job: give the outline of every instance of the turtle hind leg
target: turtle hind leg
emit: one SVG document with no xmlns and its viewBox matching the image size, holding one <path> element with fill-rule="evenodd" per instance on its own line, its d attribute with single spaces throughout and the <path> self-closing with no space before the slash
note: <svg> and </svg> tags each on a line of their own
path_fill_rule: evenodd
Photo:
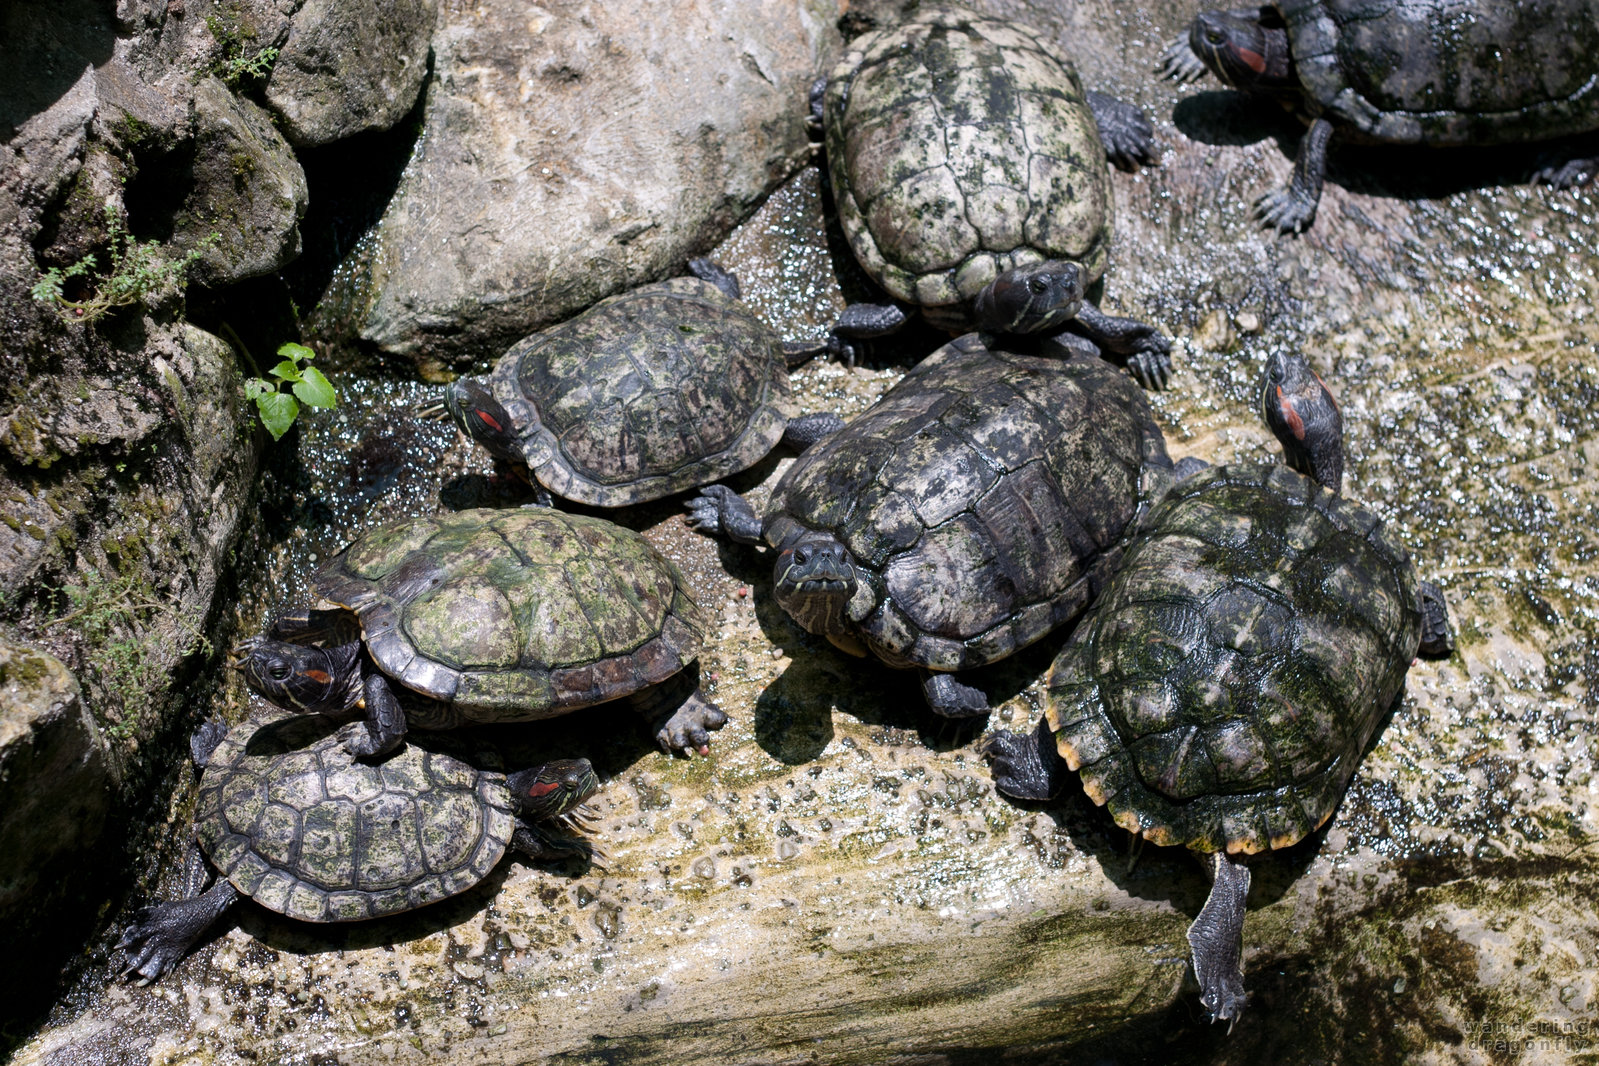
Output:
<svg viewBox="0 0 1599 1066">
<path fill-rule="evenodd" d="M 1200 988 L 1202 1004 L 1212 1021 L 1235 1023 L 1247 1002 L 1242 965 L 1242 938 L 1246 899 L 1251 879 L 1249 867 L 1234 861 L 1223 852 L 1214 852 L 1203 858 L 1213 879 L 1211 893 L 1186 934 L 1191 948 L 1195 976 Z"/>
<path fill-rule="evenodd" d="M 1031 734 L 1020 734 L 1007 730 L 997 731 L 982 744 L 980 753 L 990 761 L 990 769 L 996 790 L 1012 799 L 1045 802 L 1054 799 L 1062 790 L 1070 772 L 1057 751 L 1053 732 L 1049 727 L 1047 719 L 1041 719 L 1037 728 Z"/>
<path fill-rule="evenodd" d="M 1422 614 L 1422 630 L 1418 653 L 1422 657 L 1433 659 L 1446 659 L 1453 655 L 1455 648 L 1455 638 L 1451 627 L 1444 595 L 1441 587 L 1431 581 L 1418 582 L 1418 593 Z"/>
<path fill-rule="evenodd" d="M 120 938 L 116 947 L 126 953 L 122 977 L 138 974 L 142 984 L 153 981 L 169 971 L 189 951 L 205 932 L 238 898 L 238 893 L 231 883 L 223 879 L 209 889 L 190 898 L 146 908 Z"/>
<path fill-rule="evenodd" d="M 844 427 L 845 423 L 837 414 L 830 412 L 816 412 L 796 417 L 788 422 L 781 439 L 782 446 L 796 452 L 802 452 L 819 441 L 837 432 Z"/>
<path fill-rule="evenodd" d="M 1093 115 L 1108 159 L 1119 168 L 1128 171 L 1136 170 L 1140 164 L 1153 165 L 1158 163 L 1153 127 L 1148 118 L 1140 108 L 1099 92 L 1087 91 L 1086 101 Z"/>
<path fill-rule="evenodd" d="M 986 695 L 982 690 L 959 681 L 950 673 L 925 670 L 921 671 L 922 679 L 922 690 L 930 708 L 936 713 L 947 718 L 969 718 L 987 714 L 990 709 Z"/>
<path fill-rule="evenodd" d="M 700 688 L 698 663 L 694 663 L 662 683 L 635 693 L 628 697 L 633 709 L 644 717 L 658 745 L 668 753 L 681 751 L 684 755 L 709 754 L 710 732 L 720 729 L 728 720 L 725 711 L 706 697 Z"/>
</svg>

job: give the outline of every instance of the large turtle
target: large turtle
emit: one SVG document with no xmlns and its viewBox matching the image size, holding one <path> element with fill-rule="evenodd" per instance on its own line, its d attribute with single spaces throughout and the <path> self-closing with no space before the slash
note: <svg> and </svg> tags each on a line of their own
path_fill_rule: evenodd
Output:
<svg viewBox="0 0 1599 1066">
<path fill-rule="evenodd" d="M 248 721 L 228 730 L 214 722 L 197 731 L 191 745 L 197 770 L 203 770 L 194 819 L 194 840 L 186 859 L 184 898 L 146 909 L 117 945 L 127 953 L 124 971 L 150 981 L 168 971 L 241 895 L 288 917 L 316 923 L 364 920 L 405 912 L 465 891 L 483 880 L 511 847 L 536 861 L 592 854 L 588 842 L 570 834 L 576 809 L 597 789 L 596 776 L 587 760 L 559 760 L 508 775 L 481 770 L 449 754 L 409 745 L 378 767 L 354 761 L 322 720 L 283 717 L 274 722 Z M 213 867 L 221 876 L 207 889 Z"/>
<path fill-rule="evenodd" d="M 866 273 L 896 300 L 916 307 L 932 325 L 955 332 L 977 329 L 1014 334 L 1056 334 L 1069 327 L 1104 350 L 1128 358 L 1131 370 L 1149 386 L 1163 386 L 1170 372 L 1169 341 L 1149 324 L 1104 315 L 1082 295 L 1105 272 L 1112 229 L 1112 193 L 1105 153 L 1126 167 L 1153 160 L 1153 129 L 1140 110 L 1099 93 L 1086 92 L 1069 61 L 1023 26 L 952 4 L 925 4 L 905 23 L 859 37 L 811 95 L 822 127 L 833 195 L 844 234 Z M 846 309 L 834 331 L 847 354 L 853 339 L 882 336 L 906 321 L 898 305 L 859 304 Z"/>
<path fill-rule="evenodd" d="M 241 642 L 235 659 L 251 688 L 283 708 L 336 717 L 360 716 L 339 731 L 353 755 L 370 758 L 394 749 L 410 726 L 436 730 L 474 723 L 530 721 L 625 697 L 654 724 L 657 742 L 665 749 L 706 750 L 709 730 L 720 728 L 727 716 L 699 692 L 697 662 L 705 621 L 676 567 L 638 534 L 602 519 L 534 506 L 505 511 L 479 509 L 392 521 L 362 536 L 312 576 L 311 588 L 328 606 L 278 617 L 265 636 Z"/>
<path fill-rule="evenodd" d="M 1347 140 L 1425 146 L 1493 145 L 1531 142 L 1599 129 L 1599 0 L 1552 0 L 1542 3 L 1514 3 L 1503 0 L 1282 0 L 1257 7 L 1201 13 L 1186 36 L 1166 51 L 1162 71 L 1179 80 L 1194 80 L 1208 69 L 1230 87 L 1273 95 L 1308 124 L 1289 187 L 1266 194 L 1255 204 L 1258 217 L 1280 231 L 1301 231 L 1313 221 L 1323 185 L 1329 143 L 1335 130 Z M 1537 179 L 1562 187 L 1589 182 L 1599 170 L 1599 157 L 1582 157 L 1538 171 Z"/>
<path fill-rule="evenodd" d="M 777 483 L 762 521 L 747 502 L 723 486 L 711 486 L 689 504 L 691 526 L 747 544 L 765 542 L 775 548 L 775 598 L 798 623 L 855 655 L 873 654 L 890 666 L 921 669 L 924 694 L 935 712 L 953 717 L 986 712 L 986 696 L 953 673 L 1002 659 L 1083 611 L 1113 569 L 1144 488 L 1170 467 L 1163 438 L 1143 393 L 1122 373 L 1096 357 L 1039 358 L 990 347 L 979 334 L 966 334 L 933 353 L 845 428 L 802 455 Z"/>
<path fill-rule="evenodd" d="M 780 441 L 798 451 L 843 423 L 831 412 L 792 418 L 786 351 L 777 334 L 740 302 L 737 278 L 707 259 L 690 261 L 691 275 L 645 285 L 603 300 L 574 319 L 527 337 L 507 351 L 487 378 L 461 378 L 449 386 L 441 403 L 426 405 L 421 413 L 434 417 L 446 410 L 469 436 L 518 469 L 524 465 L 543 488 L 558 496 L 592 506 L 619 507 L 650 501 L 733 475 L 762 460 Z"/>
<path fill-rule="evenodd" d="M 1107 806 L 1118 824 L 1156 844 L 1188 847 L 1204 858 L 1214 879 L 1212 893 L 1187 933 L 1204 1006 L 1215 1019 L 1235 1019 L 1243 1007 L 1242 926 L 1250 873 L 1238 857 L 1293 845 L 1328 821 L 1381 722 L 1396 702 L 1414 655 L 1447 656 L 1453 649 L 1442 592 L 1417 578 L 1409 555 L 1380 518 L 1308 476 L 1271 464 L 1237 463 L 1190 475 L 1171 486 L 1143 519 L 1116 575 L 1052 665 L 1045 717 L 1031 737 L 1000 731 L 987 742 L 997 788 L 1011 797 L 1044 801 L 1057 795 L 1074 769 L 1093 802 Z M 1315 452 L 1312 470 L 1342 469 L 1322 452 L 1342 451 L 1329 393 L 1301 358 L 1278 355 L 1267 369 L 1261 399 L 1287 450 Z"/>
</svg>

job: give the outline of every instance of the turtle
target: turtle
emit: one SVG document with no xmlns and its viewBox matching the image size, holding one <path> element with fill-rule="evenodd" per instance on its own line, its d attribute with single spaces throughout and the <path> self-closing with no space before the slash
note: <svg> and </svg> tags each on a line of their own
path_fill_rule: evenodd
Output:
<svg viewBox="0 0 1599 1066">
<path fill-rule="evenodd" d="M 854 655 L 873 655 L 891 667 L 918 669 L 931 710 L 951 718 L 986 713 L 986 695 L 954 674 L 1002 659 L 1073 618 L 1090 603 L 1113 568 L 1146 486 L 1172 464 L 1145 394 L 1118 368 L 1085 353 L 1056 358 L 1006 351 L 973 332 L 957 338 L 924 359 L 868 410 L 794 461 L 772 491 L 764 522 L 747 502 L 722 485 L 710 486 L 689 503 L 689 525 L 704 533 L 776 548 L 773 576 L 776 600 L 798 624 Z"/>
<path fill-rule="evenodd" d="M 853 358 L 855 341 L 890 334 L 907 320 L 902 304 L 916 308 L 930 325 L 956 333 L 977 329 L 1012 335 L 1045 337 L 1073 330 L 1072 347 L 1092 346 L 1123 359 L 1147 387 L 1164 387 L 1170 372 L 1170 342 L 1153 325 L 1105 315 L 1082 295 L 1105 273 L 1112 231 L 1112 192 L 1106 154 L 1125 167 L 1154 161 L 1153 128 L 1140 110 L 1104 94 L 1085 90 L 1070 61 L 1021 24 L 945 3 L 923 5 L 905 22 L 858 37 L 826 78 L 812 87 L 813 122 L 822 130 L 830 186 L 843 234 L 866 274 L 899 304 L 852 304 L 832 329 L 834 351 Z"/>
<path fill-rule="evenodd" d="M 1242 462 L 1201 469 L 1175 481 L 1142 518 L 1118 570 L 1093 608 L 1086 612 L 1050 669 L 1044 718 L 1030 737 L 1000 729 L 984 742 L 998 791 L 1019 800 L 1051 800 L 1077 771 L 1087 796 L 1108 809 L 1117 824 L 1157 845 L 1184 846 L 1203 858 L 1213 881 L 1212 892 L 1188 931 L 1203 1006 L 1214 1020 L 1235 1021 L 1247 1001 L 1241 964 L 1244 909 L 1251 871 L 1239 857 L 1290 847 L 1329 820 L 1372 739 L 1398 700 L 1414 656 L 1448 657 L 1454 646 L 1441 588 L 1420 579 L 1404 547 L 1380 517 L 1311 477 L 1279 464 Z M 1313 470 L 1342 469 L 1321 452 L 1342 450 L 1338 421 L 1327 416 L 1332 394 L 1299 355 L 1278 352 L 1263 375 L 1261 398 L 1287 450 L 1318 453 Z"/>
<path fill-rule="evenodd" d="M 403 913 L 463 892 L 482 881 L 511 847 L 534 861 L 592 857 L 591 844 L 570 832 L 582 817 L 580 806 L 597 788 L 597 778 L 587 759 L 556 760 L 508 775 L 478 768 L 449 753 L 408 744 L 379 767 L 353 760 L 324 720 L 282 716 L 272 720 L 250 719 L 230 729 L 210 721 L 191 738 L 191 751 L 201 776 L 182 899 L 145 909 L 118 940 L 125 955 L 124 975 L 153 981 L 171 968 L 242 895 L 283 916 L 314 923 L 359 921 Z"/>
<path fill-rule="evenodd" d="M 487 378 L 457 378 L 439 400 L 422 406 L 423 417 L 451 416 L 460 428 L 497 457 L 528 471 L 542 488 L 559 497 L 595 507 L 614 508 L 648 502 L 736 474 L 760 461 L 781 442 L 797 452 L 843 424 L 836 414 L 821 412 L 792 418 L 786 349 L 776 333 L 740 302 L 737 278 L 710 259 L 691 260 L 690 275 L 647 284 L 608 298 L 566 322 L 527 337 L 506 351 Z M 796 361 L 809 349 L 795 346 Z"/>
<path fill-rule="evenodd" d="M 1332 134 L 1354 142 L 1428 146 L 1519 144 L 1599 130 L 1599 0 L 1552 0 L 1534 5 L 1497 0 L 1282 0 L 1257 7 L 1200 13 L 1186 36 L 1164 52 L 1162 72 L 1180 81 L 1196 80 L 1208 70 L 1232 88 L 1272 95 L 1308 124 L 1288 188 L 1267 193 L 1256 202 L 1255 215 L 1281 232 L 1301 232 L 1313 222 L 1322 189 Z M 1599 170 L 1599 157 L 1582 157 L 1538 170 L 1535 179 L 1564 188 L 1589 182 Z"/>
<path fill-rule="evenodd" d="M 409 726 L 430 729 L 543 719 L 625 696 L 654 726 L 662 749 L 706 752 L 709 732 L 724 725 L 727 716 L 698 689 L 698 657 L 706 621 L 675 566 L 638 534 L 601 518 L 530 506 L 507 510 L 477 509 L 389 521 L 357 539 L 311 576 L 310 586 L 323 605 L 277 616 L 265 634 L 239 643 L 233 659 L 251 689 L 282 708 L 340 718 L 356 716 L 339 733 L 353 756 L 374 759 L 396 748 Z"/>
</svg>

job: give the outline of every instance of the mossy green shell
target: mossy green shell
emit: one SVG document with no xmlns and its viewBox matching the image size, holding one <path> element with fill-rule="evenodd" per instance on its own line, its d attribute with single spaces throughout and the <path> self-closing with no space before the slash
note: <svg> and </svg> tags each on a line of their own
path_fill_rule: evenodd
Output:
<svg viewBox="0 0 1599 1066">
<path fill-rule="evenodd" d="M 488 380 L 495 397 L 510 414 L 528 464 L 537 480 L 557 496 L 596 506 L 613 507 L 641 503 L 725 478 L 758 462 L 778 443 L 790 416 L 788 372 L 779 337 L 742 304 L 699 278 L 683 277 L 643 286 L 604 300 L 577 317 L 522 340 L 503 356 Z"/>
<path fill-rule="evenodd" d="M 832 71 L 824 98 L 825 143 L 839 219 L 850 246 L 867 273 L 895 298 L 920 306 L 931 323 L 953 330 L 970 328 L 970 301 L 1003 270 L 1052 258 L 1076 261 L 1093 282 L 1105 269 L 1112 219 L 1111 185 L 1103 147 L 1078 76 L 1068 61 L 1023 26 L 952 5 L 926 6 L 907 23 L 859 37 Z"/>
<path fill-rule="evenodd" d="M 309 922 L 353 921 L 408 911 L 462 892 L 480 882 L 502 858 L 517 824 L 503 774 L 481 771 L 455 758 L 407 744 L 377 765 L 352 760 L 325 721 L 300 716 L 266 724 L 254 720 L 232 728 L 212 755 L 201 781 L 195 816 L 196 840 L 211 862 L 242 893 L 271 910 Z"/>
<path fill-rule="evenodd" d="M 1599 128 L 1599 0 L 1557 0 L 1547 3 L 1509 3 L 1502 0 L 1279 0 L 1297 73 L 1305 91 L 1305 109 L 1343 124 L 1369 139 L 1387 143 L 1446 145 L 1514 143 L 1579 133 Z"/>
<path fill-rule="evenodd" d="M 970 333 L 933 353 L 841 431 L 806 450 L 773 490 L 764 537 L 777 546 L 802 529 L 831 532 L 851 551 L 860 583 L 847 611 L 855 633 L 873 654 L 892 666 L 958 670 L 1002 659 L 1079 614 L 1093 599 L 1115 566 L 1151 471 L 1171 465 L 1145 395 L 1126 374 L 1097 358 L 1046 359 L 992 350 Z"/>
<path fill-rule="evenodd" d="M 1292 845 L 1326 821 L 1335 808 L 1376 729 L 1396 699 L 1420 640 L 1421 618 L 1416 576 L 1408 555 L 1379 517 L 1283 466 L 1239 463 L 1206 471 L 1175 484 L 1142 524 L 1109 588 L 1082 620 L 1050 671 L 1046 714 L 1062 755 L 1096 803 L 1106 804 L 1118 823 L 1158 844 L 1248 853 Z"/>
<path fill-rule="evenodd" d="M 357 614 L 369 654 L 384 673 L 443 705 L 434 710 L 448 720 L 411 719 L 426 728 L 475 723 L 535 720 L 623 696 L 671 677 L 699 655 L 705 618 L 684 590 L 679 570 L 638 534 L 603 519 L 526 506 L 512 510 L 477 509 L 402 520 L 381 527 L 359 538 L 311 579 L 316 594 Z"/>
</svg>

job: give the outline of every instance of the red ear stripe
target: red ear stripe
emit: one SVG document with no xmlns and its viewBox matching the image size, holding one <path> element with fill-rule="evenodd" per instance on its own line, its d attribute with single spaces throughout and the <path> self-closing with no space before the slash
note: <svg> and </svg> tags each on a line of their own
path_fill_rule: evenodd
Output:
<svg viewBox="0 0 1599 1066">
<path fill-rule="evenodd" d="M 1305 439 L 1305 428 L 1303 422 L 1291 402 L 1285 400 L 1280 385 L 1277 390 L 1279 407 L 1295 439 L 1302 441 Z"/>
<path fill-rule="evenodd" d="M 319 683 L 325 684 L 330 681 L 330 675 L 324 671 L 312 669 L 305 671 L 305 675 L 311 679 Z"/>
<path fill-rule="evenodd" d="M 1249 68 L 1258 74 L 1264 73 L 1266 66 L 1265 56 L 1247 49 L 1239 48 L 1237 54 Z"/>
<path fill-rule="evenodd" d="M 503 426 L 495 419 L 488 414 L 481 408 L 475 408 L 474 412 L 476 416 L 493 430 L 498 433 L 503 432 Z"/>
<path fill-rule="evenodd" d="M 560 788 L 560 784 L 553 782 L 536 783 L 528 789 L 528 796 L 534 798 L 542 797 Z"/>
</svg>

